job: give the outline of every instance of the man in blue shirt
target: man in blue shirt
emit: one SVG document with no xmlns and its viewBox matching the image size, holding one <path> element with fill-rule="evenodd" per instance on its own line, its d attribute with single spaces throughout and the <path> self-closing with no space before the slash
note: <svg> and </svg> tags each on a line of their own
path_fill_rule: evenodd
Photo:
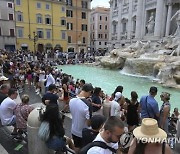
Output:
<svg viewBox="0 0 180 154">
<path fill-rule="evenodd" d="M 154 97 L 157 95 L 157 88 L 155 87 L 151 87 L 149 91 L 149 95 L 145 96 L 142 96 L 140 100 L 141 113 L 141 117 L 142 119 L 145 118 L 153 118 L 157 120 L 157 119 L 159 116 L 159 109 L 158 104 Z"/>
</svg>

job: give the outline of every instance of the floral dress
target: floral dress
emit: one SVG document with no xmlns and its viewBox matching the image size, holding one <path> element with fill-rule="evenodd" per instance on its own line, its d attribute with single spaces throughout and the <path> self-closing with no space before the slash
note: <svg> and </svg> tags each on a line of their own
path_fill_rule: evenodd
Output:
<svg viewBox="0 0 180 154">
<path fill-rule="evenodd" d="M 34 109 L 33 107 L 26 104 L 20 103 L 22 104 L 18 104 L 16 107 L 14 113 L 15 111 L 16 119 L 16 125 L 18 129 L 26 129 L 27 127 L 27 120 L 28 116 L 33 109 Z"/>
</svg>

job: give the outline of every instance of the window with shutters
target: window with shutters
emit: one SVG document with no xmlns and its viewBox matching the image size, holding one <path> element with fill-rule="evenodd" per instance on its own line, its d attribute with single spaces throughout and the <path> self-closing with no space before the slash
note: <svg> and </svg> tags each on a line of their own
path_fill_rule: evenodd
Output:
<svg viewBox="0 0 180 154">
<path fill-rule="evenodd" d="M 14 29 L 10 29 L 10 36 L 13 37 L 15 36 L 14 31 Z"/>
<path fill-rule="evenodd" d="M 66 10 L 66 16 L 69 17 L 73 17 L 73 11 L 71 10 Z"/>
<path fill-rule="evenodd" d="M 66 20 L 65 19 L 61 19 L 61 25 L 64 26 L 66 25 Z"/>
<path fill-rule="evenodd" d="M 46 15 L 45 18 L 45 24 L 51 24 L 51 17 L 48 15 Z"/>
<path fill-rule="evenodd" d="M 71 36 L 68 36 L 68 43 L 72 43 Z"/>
<path fill-rule="evenodd" d="M 44 38 L 43 31 L 43 29 L 37 29 L 37 34 L 38 38 Z"/>
<path fill-rule="evenodd" d="M 9 20 L 13 20 L 13 14 L 9 14 Z"/>
<path fill-rule="evenodd" d="M 87 31 L 87 25 L 86 24 L 82 24 L 81 27 L 82 32 L 83 31 Z"/>
<path fill-rule="evenodd" d="M 12 3 L 8 3 L 8 7 L 11 8 L 13 7 L 13 4 Z"/>
<path fill-rule="evenodd" d="M 86 12 L 82 12 L 82 19 L 86 19 Z"/>
<path fill-rule="evenodd" d="M 73 30 L 73 23 L 69 23 L 68 21 L 67 26 L 67 30 Z"/>
</svg>

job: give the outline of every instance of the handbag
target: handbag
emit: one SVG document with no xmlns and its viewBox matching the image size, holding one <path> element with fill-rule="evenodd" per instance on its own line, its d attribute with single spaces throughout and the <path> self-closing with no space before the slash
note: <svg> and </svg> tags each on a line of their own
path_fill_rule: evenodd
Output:
<svg viewBox="0 0 180 154">
<path fill-rule="evenodd" d="M 38 137 L 43 141 L 47 141 L 49 139 L 50 133 L 49 122 L 45 121 L 43 121 L 40 126 L 39 129 L 38 133 Z"/>
</svg>

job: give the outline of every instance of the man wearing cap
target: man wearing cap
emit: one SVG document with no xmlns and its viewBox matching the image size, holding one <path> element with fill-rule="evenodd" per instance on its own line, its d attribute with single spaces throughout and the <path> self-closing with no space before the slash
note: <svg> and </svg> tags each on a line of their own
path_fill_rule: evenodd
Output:
<svg viewBox="0 0 180 154">
<path fill-rule="evenodd" d="M 159 116 L 159 109 L 158 104 L 154 97 L 157 95 L 157 87 L 151 87 L 149 91 L 149 95 L 147 96 L 142 96 L 140 100 L 141 116 L 142 120 L 144 118 L 153 118 L 157 120 Z"/>
<path fill-rule="evenodd" d="M 76 151 L 80 151 L 79 150 L 82 146 L 82 132 L 83 128 L 88 128 L 86 127 L 90 126 L 90 113 L 89 108 L 90 106 L 85 102 L 89 102 L 87 100 L 88 97 L 90 97 L 93 90 L 93 86 L 90 84 L 84 84 L 83 88 L 82 86 L 82 91 L 80 93 L 76 98 L 72 98 L 69 103 L 70 113 L 71 111 L 72 117 L 72 125 L 71 129 L 72 137 L 74 142 L 75 148 L 76 146 Z"/>
<path fill-rule="evenodd" d="M 110 116 L 120 116 L 120 108 L 121 110 L 120 104 L 121 96 L 122 96 L 121 92 L 116 92 L 115 94 L 115 98 L 114 99 L 111 103 L 111 109 Z"/>
</svg>

